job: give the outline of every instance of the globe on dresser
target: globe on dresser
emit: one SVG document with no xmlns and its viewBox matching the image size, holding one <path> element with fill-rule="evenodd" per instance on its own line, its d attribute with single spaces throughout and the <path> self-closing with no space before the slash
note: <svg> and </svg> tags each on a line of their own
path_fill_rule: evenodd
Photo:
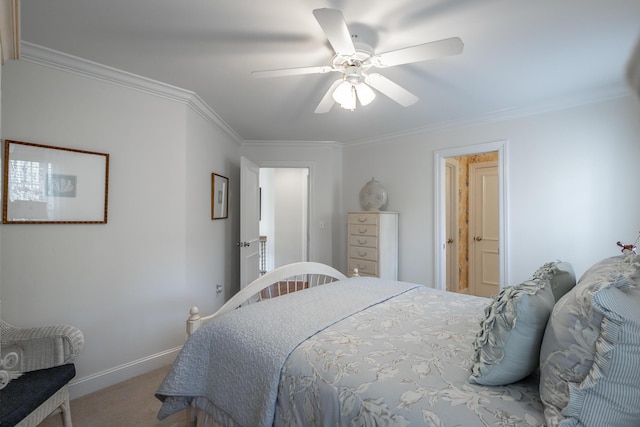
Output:
<svg viewBox="0 0 640 427">
<path fill-rule="evenodd" d="M 387 194 L 385 189 L 374 177 L 360 190 L 360 204 L 365 211 L 378 211 L 387 203 Z"/>
</svg>

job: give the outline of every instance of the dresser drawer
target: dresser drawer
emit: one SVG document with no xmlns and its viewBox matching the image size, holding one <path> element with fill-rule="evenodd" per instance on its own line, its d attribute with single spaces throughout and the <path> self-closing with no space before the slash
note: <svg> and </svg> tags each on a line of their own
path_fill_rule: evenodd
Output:
<svg viewBox="0 0 640 427">
<path fill-rule="evenodd" d="M 370 236 L 362 235 L 363 236 L 349 235 L 349 246 L 355 246 L 373 248 L 378 248 L 378 238 Z"/>
<path fill-rule="evenodd" d="M 371 275 L 375 276 L 378 274 L 377 267 L 377 263 L 372 261 L 361 260 L 357 259 L 349 258 L 349 272 L 352 272 L 354 268 L 358 268 L 359 272 L 363 275 Z"/>
<path fill-rule="evenodd" d="M 358 268 L 360 276 L 378 277 L 397 281 L 397 263 L 398 243 L 397 237 L 398 227 L 398 213 L 383 211 L 354 211 L 347 214 L 347 240 L 348 246 L 346 252 L 349 275 L 351 275 L 354 268 Z"/>
<path fill-rule="evenodd" d="M 355 258 L 361 260 L 377 261 L 377 249 L 373 248 L 361 247 L 350 247 L 349 252 L 349 258 Z"/>
<path fill-rule="evenodd" d="M 356 224 L 349 224 L 349 236 L 370 236 L 374 237 L 378 236 L 378 225 Z"/>
<path fill-rule="evenodd" d="M 378 219 L 379 215 L 377 214 L 358 213 L 354 213 L 349 215 L 349 222 L 352 224 L 361 224 L 378 225 Z"/>
</svg>

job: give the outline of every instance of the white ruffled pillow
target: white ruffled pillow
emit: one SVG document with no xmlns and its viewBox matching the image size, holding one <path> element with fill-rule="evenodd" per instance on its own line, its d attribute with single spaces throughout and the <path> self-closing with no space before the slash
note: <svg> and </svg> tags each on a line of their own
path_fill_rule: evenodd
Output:
<svg viewBox="0 0 640 427">
<path fill-rule="evenodd" d="M 485 309 L 485 317 L 481 324 L 481 328 L 474 343 L 475 353 L 469 381 L 474 384 L 491 385 L 505 385 L 521 380 L 535 371 L 539 365 L 539 353 L 546 325 L 556 300 L 570 290 L 575 284 L 575 276 L 570 263 L 552 262 L 544 265 L 537 270 L 531 279 L 516 286 L 504 288 Z"/>
<path fill-rule="evenodd" d="M 605 426 L 640 427 L 640 291 L 637 286 L 640 275 L 640 258 L 620 256 L 606 259 L 596 264 L 583 275 L 577 286 L 556 304 L 545 333 L 540 354 L 540 394 L 545 407 L 545 416 L 548 426 Z"/>
</svg>

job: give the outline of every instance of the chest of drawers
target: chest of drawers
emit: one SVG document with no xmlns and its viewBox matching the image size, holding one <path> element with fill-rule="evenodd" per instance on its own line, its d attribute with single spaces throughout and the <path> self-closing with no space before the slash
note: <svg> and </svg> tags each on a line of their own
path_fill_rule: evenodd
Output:
<svg viewBox="0 0 640 427">
<path fill-rule="evenodd" d="M 398 213 L 385 211 L 375 212 L 348 212 L 348 269 L 350 273 L 357 267 L 360 275 L 378 277 L 386 279 L 397 280 L 398 260 Z"/>
</svg>

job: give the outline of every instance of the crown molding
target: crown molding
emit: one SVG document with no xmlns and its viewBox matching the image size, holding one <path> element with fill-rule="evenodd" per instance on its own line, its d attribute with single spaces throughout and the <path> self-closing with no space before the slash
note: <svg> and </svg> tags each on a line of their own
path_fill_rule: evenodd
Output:
<svg viewBox="0 0 640 427">
<path fill-rule="evenodd" d="M 247 140 L 242 143 L 242 147 L 259 147 L 282 148 L 295 148 L 308 149 L 312 148 L 321 149 L 329 148 L 336 149 L 341 149 L 345 146 L 343 143 L 335 141 L 297 141 L 275 140 Z"/>
<path fill-rule="evenodd" d="M 381 143 L 397 143 L 396 139 L 411 136 L 446 131 L 483 125 L 559 111 L 631 96 L 630 88 L 626 85 L 622 83 L 606 86 L 586 93 L 561 98 L 548 102 L 525 107 L 509 108 L 493 111 L 474 117 L 436 123 L 421 127 L 365 139 L 349 141 L 345 143 L 345 149 L 355 148 L 360 146 Z"/>
<path fill-rule="evenodd" d="M 239 145 L 243 142 L 242 138 L 194 92 L 101 64 L 31 43 L 22 41 L 21 48 L 21 60 L 94 79 L 146 93 L 166 99 L 185 104 L 206 120 L 217 129 Z"/>
<path fill-rule="evenodd" d="M 562 110 L 629 96 L 631 93 L 628 86 L 622 83 L 608 86 L 589 92 L 527 107 L 507 108 L 491 112 L 471 118 L 435 123 L 425 126 L 374 137 L 343 142 L 327 141 L 244 140 L 194 92 L 81 58 L 27 42 L 21 41 L 20 59 L 26 61 L 133 89 L 185 104 L 206 120 L 215 128 L 239 145 L 249 147 L 315 148 L 349 149 L 371 144 L 389 143 L 403 137 L 425 134 L 488 124 Z"/>
</svg>

